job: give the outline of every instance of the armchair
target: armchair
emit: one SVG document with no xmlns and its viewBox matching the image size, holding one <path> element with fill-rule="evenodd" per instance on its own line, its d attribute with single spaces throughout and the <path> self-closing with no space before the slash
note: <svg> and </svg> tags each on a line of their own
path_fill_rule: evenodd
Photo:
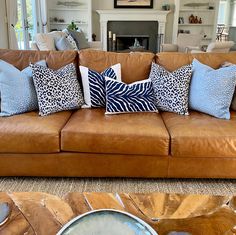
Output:
<svg viewBox="0 0 236 235">
<path fill-rule="evenodd" d="M 235 44 L 234 41 L 226 41 L 222 42 L 218 41 L 217 42 L 213 42 L 208 45 L 206 52 L 224 53 L 228 53 L 230 50 L 234 45 Z M 199 50 L 192 50 L 191 53 L 204 53 L 203 51 Z"/>
<path fill-rule="evenodd" d="M 188 34 L 180 33 L 178 36 L 177 40 L 177 44 L 162 44 L 161 47 L 161 51 L 164 52 L 189 52 L 192 50 L 200 50 L 201 39 L 201 35 L 193 34 Z"/>
</svg>

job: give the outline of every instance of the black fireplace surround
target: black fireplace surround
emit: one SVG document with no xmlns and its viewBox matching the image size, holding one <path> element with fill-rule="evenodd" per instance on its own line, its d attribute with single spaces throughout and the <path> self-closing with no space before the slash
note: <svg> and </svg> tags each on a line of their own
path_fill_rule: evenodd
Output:
<svg viewBox="0 0 236 235">
<path fill-rule="evenodd" d="M 119 51 L 125 51 L 130 50 L 130 47 L 134 46 L 135 39 L 137 39 L 144 51 L 149 51 L 155 53 L 159 51 L 160 37 L 160 35 L 158 35 L 158 21 L 109 21 L 108 24 L 107 31 L 108 39 L 107 43 L 108 47 L 107 46 L 108 50 Z M 111 44 L 111 38 L 109 41 L 109 32 L 110 30 L 113 34 L 111 35 L 116 34 L 116 40 L 117 41 L 113 42 L 113 47 L 111 48 L 109 44 Z"/>
</svg>

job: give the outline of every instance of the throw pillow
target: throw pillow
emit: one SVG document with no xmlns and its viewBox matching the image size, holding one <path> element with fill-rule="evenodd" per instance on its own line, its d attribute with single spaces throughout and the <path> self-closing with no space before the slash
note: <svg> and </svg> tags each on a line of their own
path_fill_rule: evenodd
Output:
<svg viewBox="0 0 236 235">
<path fill-rule="evenodd" d="M 66 35 L 67 40 L 69 41 L 73 48 L 73 50 L 78 50 L 78 48 L 75 41 L 71 35 L 69 33 L 67 29 L 65 29 L 61 32 L 64 32 Z"/>
<path fill-rule="evenodd" d="M 60 39 L 56 41 L 55 45 L 57 50 L 61 51 L 70 50 L 74 50 L 73 46 L 71 44 L 66 37 L 64 37 L 60 38 Z"/>
<path fill-rule="evenodd" d="M 37 45 L 40 51 L 47 51 L 56 50 L 55 45 L 54 38 L 52 37 L 48 34 L 36 34 L 35 38 L 36 42 Z"/>
<path fill-rule="evenodd" d="M 61 38 L 66 36 L 66 33 L 61 31 L 53 31 L 46 34 L 54 39 L 54 42 L 60 39 Z"/>
<path fill-rule="evenodd" d="M 119 64 L 115 64 L 117 65 L 112 66 L 101 73 L 101 74 L 86 67 L 80 65 L 80 69 L 82 80 L 84 94 L 85 104 L 84 108 L 99 107 L 105 107 L 106 103 L 105 79 L 105 76 L 109 77 L 116 80 L 121 81 L 121 65 Z"/>
<path fill-rule="evenodd" d="M 216 70 L 210 67 L 199 62 L 198 60 L 194 59 L 193 64 L 193 76 L 191 82 L 189 103 L 190 101 L 190 108 L 213 116 L 219 118 L 226 119 L 230 119 L 230 112 L 229 110 L 235 89 L 236 79 L 236 66 L 232 66 Z"/>
<path fill-rule="evenodd" d="M 188 115 L 188 104 L 189 86 L 192 73 L 192 65 L 186 65 L 171 73 L 162 67 L 157 64 L 153 63 L 152 66 L 150 76 L 149 78 L 151 79 L 153 85 L 156 103 L 158 109 L 163 111 L 174 112 L 183 115 Z"/>
<path fill-rule="evenodd" d="M 79 50 L 89 48 L 89 45 L 84 33 L 82 30 L 78 31 L 72 30 L 68 30 L 67 28 L 67 30 L 74 40 L 75 40 L 77 47 Z"/>
<path fill-rule="evenodd" d="M 236 90 L 235 90 L 233 99 L 231 105 L 231 109 L 235 111 L 236 111 Z M 226 62 L 221 65 L 223 67 L 235 66 L 236 65 L 229 62 Z"/>
<path fill-rule="evenodd" d="M 20 71 L 12 65 L 0 59 L 0 82 L 1 104 L 1 109 L 0 116 L 10 116 L 27 112 L 33 111 L 38 109 L 38 104 L 37 97 L 33 81 L 32 74 L 32 68 L 28 67 L 21 71 Z M 46 61 L 42 61 L 35 63 L 45 67 L 46 67 Z"/>
<path fill-rule="evenodd" d="M 32 65 L 33 73 L 33 78 L 37 94 L 39 107 L 39 115 L 43 116 L 61 111 L 68 110 L 77 109 L 81 107 L 83 103 L 83 98 L 79 83 L 77 78 L 76 69 L 73 63 L 67 65 L 56 71 L 39 65 Z"/>
<path fill-rule="evenodd" d="M 151 81 L 149 80 L 138 81 L 128 85 L 122 82 L 106 77 L 105 81 L 106 85 L 106 114 L 128 113 L 131 112 L 158 112 L 155 104 L 155 100 L 154 93 Z"/>
</svg>

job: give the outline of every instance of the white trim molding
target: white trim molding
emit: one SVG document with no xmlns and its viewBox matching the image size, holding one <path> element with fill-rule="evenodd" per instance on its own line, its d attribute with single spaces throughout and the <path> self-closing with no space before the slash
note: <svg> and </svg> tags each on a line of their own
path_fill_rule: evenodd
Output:
<svg viewBox="0 0 236 235">
<path fill-rule="evenodd" d="M 158 21 L 158 34 L 163 34 L 163 38 L 165 38 L 165 31 L 167 16 L 170 11 L 150 10 L 129 10 L 123 9 L 125 10 L 97 10 L 97 12 L 100 16 L 100 22 L 101 38 L 102 42 L 103 50 L 107 51 L 107 27 L 108 21 Z"/>
</svg>

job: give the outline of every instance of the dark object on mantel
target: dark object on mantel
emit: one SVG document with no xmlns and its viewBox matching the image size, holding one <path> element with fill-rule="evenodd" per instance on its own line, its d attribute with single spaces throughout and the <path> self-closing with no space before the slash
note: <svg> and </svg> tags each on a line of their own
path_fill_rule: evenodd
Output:
<svg viewBox="0 0 236 235">
<path fill-rule="evenodd" d="M 114 8 L 153 8 L 153 0 L 138 0 L 140 1 L 134 0 L 114 0 Z"/>
<path fill-rule="evenodd" d="M 96 41 L 96 34 L 93 33 L 92 36 L 92 40 L 95 41 Z"/>
</svg>

